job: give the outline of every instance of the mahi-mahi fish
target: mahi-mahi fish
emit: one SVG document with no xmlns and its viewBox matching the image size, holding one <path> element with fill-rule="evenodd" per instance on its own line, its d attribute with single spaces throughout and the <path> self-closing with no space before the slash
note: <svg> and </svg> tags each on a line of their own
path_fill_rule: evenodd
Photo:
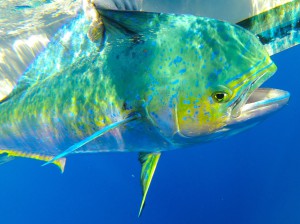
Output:
<svg viewBox="0 0 300 224">
<path fill-rule="evenodd" d="M 139 214 L 141 213 L 150 184 L 161 154 L 165 151 L 180 149 L 233 135 L 252 127 L 286 104 L 289 98 L 289 93 L 282 90 L 259 87 L 276 72 L 276 67 L 265 48 L 257 37 L 242 27 L 218 20 L 190 15 L 180 15 L 157 13 L 119 11 L 98 9 L 105 29 L 101 29 L 101 42 L 91 41 L 87 36 L 90 24 L 84 13 L 79 13 L 77 17 L 59 30 L 47 47 L 35 60 L 23 75 L 14 89 L 0 104 L 0 163 L 8 162 L 16 157 L 31 158 L 57 164 L 63 172 L 67 155 L 74 153 L 119 152 L 138 152 L 142 167 L 141 178 L 143 196 Z"/>
</svg>

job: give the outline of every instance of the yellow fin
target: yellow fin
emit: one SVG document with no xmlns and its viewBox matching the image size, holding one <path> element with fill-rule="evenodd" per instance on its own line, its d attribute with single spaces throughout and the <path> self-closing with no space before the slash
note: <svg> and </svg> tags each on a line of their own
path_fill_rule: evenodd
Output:
<svg viewBox="0 0 300 224">
<path fill-rule="evenodd" d="M 0 155 L 3 154 L 7 154 L 8 157 L 20 157 L 34 159 L 48 162 L 54 158 L 54 156 L 41 155 L 36 153 L 30 153 L 13 150 L 6 150 L 0 149 Z M 61 158 L 59 159 L 52 162 L 52 163 L 59 167 L 60 170 L 63 174 L 64 170 L 66 161 L 66 158 Z"/>
<path fill-rule="evenodd" d="M 141 183 L 143 192 L 143 196 L 139 212 L 138 217 L 140 217 L 144 207 L 146 197 L 155 171 L 161 154 L 162 153 L 156 152 L 152 153 L 139 153 L 139 160 L 142 166 L 141 177 Z"/>
</svg>

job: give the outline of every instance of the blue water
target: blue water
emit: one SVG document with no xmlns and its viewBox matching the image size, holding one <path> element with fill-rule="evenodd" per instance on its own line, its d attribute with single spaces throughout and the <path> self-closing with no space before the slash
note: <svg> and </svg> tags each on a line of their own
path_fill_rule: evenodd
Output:
<svg viewBox="0 0 300 224">
<path fill-rule="evenodd" d="M 278 67 L 278 72 L 265 86 L 283 89 L 290 91 L 291 97 L 290 103 L 283 109 L 255 128 L 228 139 L 184 150 L 175 151 L 163 154 L 160 161 L 149 192 L 144 211 L 141 218 L 137 218 L 141 197 L 141 190 L 139 181 L 140 169 L 136 154 L 108 154 L 110 153 L 69 156 L 64 174 L 60 174 L 58 168 L 51 166 L 41 167 L 42 162 L 26 159 L 17 159 L 0 167 L 0 224 L 18 224 L 22 223 L 39 224 L 70 224 L 92 224 L 96 223 L 107 224 L 132 224 L 136 223 L 151 224 L 169 223 L 176 224 L 196 223 L 207 224 L 261 224 L 300 223 L 300 137 L 299 133 L 300 121 L 300 45 L 275 56 L 272 57 Z"/>
</svg>

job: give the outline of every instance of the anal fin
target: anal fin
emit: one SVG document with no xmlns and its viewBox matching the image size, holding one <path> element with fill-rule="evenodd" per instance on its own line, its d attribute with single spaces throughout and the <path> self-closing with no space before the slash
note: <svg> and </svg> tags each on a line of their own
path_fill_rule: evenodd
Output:
<svg viewBox="0 0 300 224">
<path fill-rule="evenodd" d="M 42 155 L 35 153 L 31 153 L 14 150 L 1 150 L 0 148 L 0 165 L 2 164 L 10 161 L 16 157 L 20 157 L 34 159 L 43 161 L 47 162 L 53 159 L 55 157 L 53 156 Z M 64 171 L 65 163 L 66 162 L 66 158 L 61 158 L 59 159 L 52 162 L 52 163 L 59 167 L 59 168 L 63 174 Z"/>
<path fill-rule="evenodd" d="M 143 196 L 138 216 L 140 217 L 141 214 L 144 206 L 146 197 L 155 171 L 160 157 L 161 153 L 140 153 L 139 156 L 139 160 L 142 166 L 141 175 L 141 183 L 143 192 Z"/>
</svg>

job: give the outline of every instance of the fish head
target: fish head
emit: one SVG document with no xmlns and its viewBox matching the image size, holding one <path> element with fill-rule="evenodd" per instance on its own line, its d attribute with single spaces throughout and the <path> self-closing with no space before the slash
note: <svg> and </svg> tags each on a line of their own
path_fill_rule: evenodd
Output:
<svg viewBox="0 0 300 224">
<path fill-rule="evenodd" d="M 181 144 L 196 142 L 203 142 L 235 134 L 252 126 L 287 103 L 289 96 L 288 92 L 272 89 L 259 89 L 259 87 L 275 73 L 277 68 L 272 61 L 264 47 L 254 35 L 240 27 L 225 22 L 204 18 L 197 18 L 193 22 L 189 21 L 177 35 L 170 33 L 168 45 L 164 42 L 165 46 L 162 54 L 164 59 L 157 57 L 161 68 L 153 67 L 156 69 L 150 72 L 154 74 L 160 73 L 156 78 L 151 91 L 151 100 L 148 99 L 147 109 L 148 117 L 160 133 L 171 142 Z"/>
<path fill-rule="evenodd" d="M 126 102 L 139 111 L 144 110 L 146 120 L 151 123 L 164 138 L 174 144 L 186 144 L 196 142 L 204 142 L 232 135 L 251 127 L 286 104 L 289 98 L 289 93 L 281 90 L 258 88 L 276 72 L 276 66 L 272 61 L 264 47 L 257 37 L 240 26 L 209 18 L 186 15 L 140 12 L 102 11 L 104 23 L 108 32 L 107 39 L 111 47 L 106 47 L 109 52 L 107 56 L 107 74 L 113 74 L 114 82 L 119 95 L 126 98 Z M 141 107 L 134 102 L 142 102 Z"/>
</svg>

